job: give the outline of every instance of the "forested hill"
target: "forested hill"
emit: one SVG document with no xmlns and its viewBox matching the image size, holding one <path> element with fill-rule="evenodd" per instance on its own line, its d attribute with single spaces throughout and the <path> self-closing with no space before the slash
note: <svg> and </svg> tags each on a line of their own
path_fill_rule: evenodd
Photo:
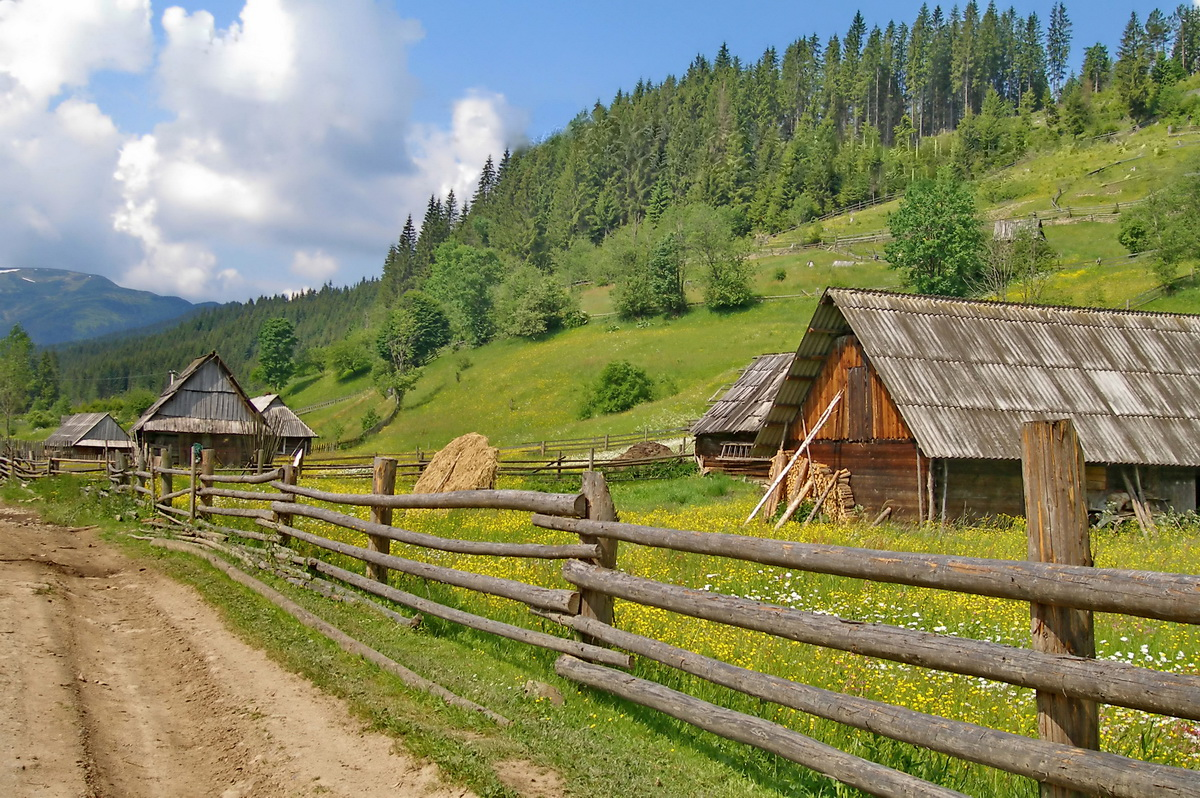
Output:
<svg viewBox="0 0 1200 798">
<path fill-rule="evenodd" d="M 147 336 L 101 338 L 63 346 L 57 350 L 63 392 L 75 401 L 118 395 L 131 390 L 144 390 L 156 394 L 164 387 L 169 370 L 180 370 L 196 357 L 216 349 L 241 381 L 248 383 L 256 351 L 258 336 L 263 323 L 272 318 L 286 318 L 293 323 L 303 348 L 324 347 L 360 337 L 368 322 L 368 314 L 378 292 L 378 281 L 364 281 L 353 287 L 338 288 L 330 286 L 290 298 L 285 296 L 265 297 L 243 303 L 230 303 L 195 313 L 178 325 Z"/>
</svg>

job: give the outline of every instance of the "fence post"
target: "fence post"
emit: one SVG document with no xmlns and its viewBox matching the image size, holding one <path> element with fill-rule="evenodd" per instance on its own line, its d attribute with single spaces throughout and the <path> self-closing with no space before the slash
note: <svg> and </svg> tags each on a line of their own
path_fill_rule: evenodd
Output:
<svg viewBox="0 0 1200 798">
<path fill-rule="evenodd" d="M 375 456 L 373 464 L 373 483 L 372 492 L 381 495 L 390 495 L 394 494 L 397 459 Z M 368 550 L 390 555 L 390 539 L 380 536 L 368 535 Z M 386 584 L 388 580 L 388 568 L 372 563 L 366 563 L 367 578 Z M 370 513 L 372 522 L 387 525 L 391 524 L 393 512 L 391 508 L 372 507 Z"/>
<path fill-rule="evenodd" d="M 162 450 L 162 452 L 159 457 L 159 465 L 161 482 L 160 497 L 165 496 L 173 491 L 173 478 L 171 474 L 163 472 L 161 469 L 168 469 L 174 466 L 173 450 L 167 448 Z M 166 500 L 166 506 L 173 506 L 173 500 Z"/>
<path fill-rule="evenodd" d="M 189 522 L 194 528 L 196 520 L 196 510 L 199 485 L 199 477 L 198 466 L 199 454 L 195 447 L 189 448 L 190 456 L 189 511 Z"/>
<path fill-rule="evenodd" d="M 619 519 L 603 473 L 598 471 L 587 471 L 582 474 L 582 492 L 587 500 L 587 520 L 604 521 L 615 521 Z M 584 588 L 581 592 L 580 614 L 610 625 L 613 621 L 613 598 L 609 595 Z M 581 543 L 598 545 L 600 549 L 600 557 L 591 561 L 598 566 L 612 569 L 616 568 L 618 541 L 614 539 L 580 535 Z M 583 636 L 589 642 L 598 642 Z"/>
<path fill-rule="evenodd" d="M 1093 566 L 1087 515 L 1083 453 L 1072 421 L 1068 419 L 1029 421 L 1022 428 L 1022 464 L 1028 534 L 1028 556 L 1031 561 L 1088 566 Z M 1095 654 L 1093 612 L 1031 602 L 1031 626 L 1033 647 L 1036 651 L 1093 658 Z M 1039 737 L 1046 740 L 1099 751 L 1099 719 L 1097 702 L 1070 698 L 1052 692 L 1038 691 L 1036 695 Z M 1041 798 L 1073 798 L 1083 793 L 1042 783 Z"/>
<path fill-rule="evenodd" d="M 213 476 L 215 472 L 215 466 L 214 453 L 212 449 L 207 448 L 202 450 L 200 460 L 200 472 L 201 476 Z M 207 507 L 212 507 L 212 499 L 211 495 L 200 495 L 200 501 L 202 506 Z M 201 478 L 201 487 L 209 483 L 205 483 Z"/>
<path fill-rule="evenodd" d="M 297 481 L 296 469 L 292 463 L 288 463 L 281 467 L 283 468 L 282 482 L 289 485 L 295 485 Z M 287 526 L 291 526 L 293 522 L 293 518 L 291 514 L 287 513 L 280 513 L 276 512 L 274 519 L 277 524 Z M 286 547 L 290 547 L 292 539 L 290 535 L 279 531 L 280 539 L 280 545 Z M 292 502 L 296 501 L 295 494 L 288 494 L 289 498 L 284 501 Z"/>
</svg>

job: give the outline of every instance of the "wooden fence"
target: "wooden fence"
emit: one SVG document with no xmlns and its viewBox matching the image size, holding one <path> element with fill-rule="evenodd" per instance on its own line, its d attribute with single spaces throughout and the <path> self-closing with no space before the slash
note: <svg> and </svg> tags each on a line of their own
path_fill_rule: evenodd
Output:
<svg viewBox="0 0 1200 798">
<path fill-rule="evenodd" d="M 1200 625 L 1200 576 L 1092 567 L 1084 502 L 1082 453 L 1070 421 L 1035 421 L 1026 425 L 1023 437 L 1026 502 L 1029 507 L 1030 562 L 871 550 L 620 523 L 602 475 L 586 472 L 578 495 L 502 490 L 395 496 L 395 464 L 385 457 L 375 460 L 371 493 L 334 493 L 299 484 L 292 464 L 258 475 L 214 475 L 208 457 L 189 468 L 115 469 L 110 478 L 152 502 L 198 543 L 326 593 L 354 588 L 428 615 L 560 653 L 555 670 L 563 677 L 624 698 L 721 735 L 777 754 L 872 794 L 886 796 L 947 796 L 959 793 L 833 748 L 783 726 L 712 704 L 626 672 L 636 655 L 752 697 L 1041 782 L 1043 796 L 1200 796 L 1200 773 L 1098 751 L 1098 703 L 1200 721 L 1200 677 L 1094 658 L 1091 616 L 1096 611 Z M 614 598 L 802 643 L 1033 689 L 1037 695 L 1040 740 L 768 675 L 624 630 L 611 611 Z M 724 558 L 772 567 L 1028 602 L 1031 609 L 1033 649 L 799 610 L 619 571 L 618 543 Z M 456 508 L 530 514 L 533 526 L 578 535 L 578 543 L 556 544 L 460 540 L 407 530 L 391 525 L 392 510 Z M 578 639 L 501 622 L 389 586 L 389 570 L 514 601 L 578 634 Z M 530 584 L 392 555 L 391 540 L 426 549 L 488 557 L 529 557 L 562 561 L 561 574 L 575 590 Z M 366 546 L 352 545 L 313 533 L 310 520 L 365 534 Z M 362 561 L 366 576 L 331 563 L 321 552 Z M 225 518 L 248 519 L 256 530 L 220 526 Z M 370 521 L 332 508 L 370 507 Z M 188 477 L 188 488 L 173 490 L 175 477 Z M 413 621 L 379 605 L 402 624 Z M 224 506 L 229 499 L 261 506 Z M 241 539 L 269 548 L 240 546 Z"/>
</svg>

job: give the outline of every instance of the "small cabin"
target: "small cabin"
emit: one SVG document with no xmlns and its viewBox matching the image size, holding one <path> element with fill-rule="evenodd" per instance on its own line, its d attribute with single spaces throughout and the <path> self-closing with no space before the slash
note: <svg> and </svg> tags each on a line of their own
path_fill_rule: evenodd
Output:
<svg viewBox="0 0 1200 798">
<path fill-rule="evenodd" d="M 62 417 L 60 426 L 44 443 L 46 452 L 51 456 L 69 458 L 103 460 L 109 452 L 131 452 L 134 445 L 132 439 L 114 418 L 106 412 L 76 414 Z"/>
<path fill-rule="evenodd" d="M 301 420 L 298 415 L 287 406 L 278 394 L 269 394 L 250 399 L 252 403 L 263 416 L 270 432 L 269 455 L 289 455 L 300 449 L 308 453 L 314 438 L 319 436 Z"/>
<path fill-rule="evenodd" d="M 793 353 L 760 355 L 743 371 L 735 382 L 690 429 L 695 441 L 695 455 L 702 472 L 719 471 L 755 477 L 767 477 L 770 467 L 770 457 L 752 457 L 751 450 L 766 415 L 788 370 Z"/>
<path fill-rule="evenodd" d="M 261 450 L 268 444 L 270 432 L 263 416 L 249 399 L 219 355 L 214 351 L 195 360 L 171 381 L 160 396 L 131 428 L 139 448 L 148 449 L 167 449 L 175 463 L 187 463 L 193 445 L 213 450 L 217 463 L 228 466 L 255 464 Z"/>
<path fill-rule="evenodd" d="M 1011 243 L 1024 234 L 1031 240 L 1044 240 L 1045 236 L 1042 221 L 1034 216 L 1029 218 L 1003 219 L 995 221 L 993 227 L 993 240 Z"/>
<path fill-rule="evenodd" d="M 1196 510 L 1200 468 L 1200 316 L 1086 308 L 1040 306 L 832 288 L 822 296 L 754 444 L 752 455 L 768 457 L 781 447 L 794 451 L 840 392 L 841 399 L 809 447 L 814 460 L 850 471 L 855 500 L 871 513 L 890 506 L 895 517 L 914 519 L 957 518 L 1024 514 L 1021 462 L 1021 425 L 1033 419 L 1073 418 L 1084 451 L 1089 508 L 1096 510 L 1136 498 L 1154 509 Z"/>
</svg>

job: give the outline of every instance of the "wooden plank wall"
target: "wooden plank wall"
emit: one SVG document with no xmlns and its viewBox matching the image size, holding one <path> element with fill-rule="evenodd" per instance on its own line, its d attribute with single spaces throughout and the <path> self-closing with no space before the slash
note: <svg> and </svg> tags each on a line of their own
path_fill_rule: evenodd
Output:
<svg viewBox="0 0 1200 798">
<path fill-rule="evenodd" d="M 809 447 L 814 460 L 828 465 L 835 469 L 846 468 L 851 471 L 851 486 L 856 504 L 860 505 L 870 514 L 878 513 L 886 506 L 891 506 L 894 519 L 917 520 L 919 512 L 917 485 L 917 460 L 919 456 L 915 441 L 836 442 L 816 441 Z M 922 474 L 927 473 L 928 459 L 921 457 Z"/>
<path fill-rule="evenodd" d="M 855 336 L 847 335 L 838 339 L 807 396 L 801 413 L 789 433 L 788 446 L 793 447 L 803 439 L 839 390 L 846 390 L 844 398 L 830 419 L 817 436 L 817 440 L 912 440 L 912 435 L 875 370 L 870 364 Z"/>
</svg>

